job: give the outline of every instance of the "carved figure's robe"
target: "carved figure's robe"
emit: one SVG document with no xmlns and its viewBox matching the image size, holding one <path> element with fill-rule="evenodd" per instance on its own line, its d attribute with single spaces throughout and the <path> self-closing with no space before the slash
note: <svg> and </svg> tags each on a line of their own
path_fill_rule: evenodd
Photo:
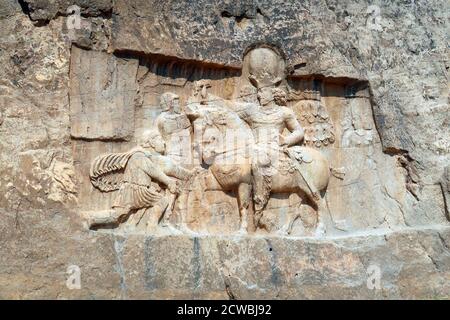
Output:
<svg viewBox="0 0 450 320">
<path fill-rule="evenodd" d="M 118 195 L 113 205 L 113 208 L 118 207 L 133 209 L 151 207 L 159 201 L 163 196 L 162 190 L 158 183 L 152 180 L 152 177 L 156 177 L 162 173 L 161 171 L 151 159 L 152 155 L 147 152 L 135 152 L 129 159 L 124 172 L 123 178 L 123 182 L 118 192 Z"/>
</svg>

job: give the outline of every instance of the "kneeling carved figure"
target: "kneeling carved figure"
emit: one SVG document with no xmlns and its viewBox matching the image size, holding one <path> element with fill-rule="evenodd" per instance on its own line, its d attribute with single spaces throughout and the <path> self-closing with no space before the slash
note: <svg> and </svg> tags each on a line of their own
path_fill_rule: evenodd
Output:
<svg viewBox="0 0 450 320">
<path fill-rule="evenodd" d="M 150 130 L 144 134 L 140 147 L 125 153 L 116 153 L 99 156 L 94 161 L 91 167 L 90 176 L 92 184 L 102 191 L 112 191 L 117 190 L 118 193 L 111 210 L 100 212 L 90 216 L 88 223 L 91 229 L 101 225 L 117 224 L 122 222 L 139 209 L 152 208 L 147 225 L 147 229 L 152 229 L 156 227 L 167 209 L 175 200 L 172 195 L 179 193 L 179 187 L 176 180 L 187 180 L 193 172 L 178 165 L 170 158 L 163 155 L 165 148 L 165 143 L 157 130 Z"/>
</svg>

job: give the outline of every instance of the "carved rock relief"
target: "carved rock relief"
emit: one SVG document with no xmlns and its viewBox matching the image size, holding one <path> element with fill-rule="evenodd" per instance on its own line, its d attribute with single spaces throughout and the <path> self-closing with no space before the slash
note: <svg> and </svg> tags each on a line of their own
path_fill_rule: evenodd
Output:
<svg viewBox="0 0 450 320">
<path fill-rule="evenodd" d="M 71 70 L 71 82 L 76 84 L 71 92 L 72 135 L 77 157 L 76 170 L 82 185 L 79 196 L 79 210 L 87 228 L 159 235 L 184 233 L 203 234 L 271 234 L 283 236 L 324 236 L 405 225 L 402 209 L 405 195 L 403 176 L 394 159 L 383 153 L 373 121 L 368 85 L 355 80 L 317 79 L 312 76 L 291 76 L 286 73 L 286 63 L 276 48 L 261 46 L 249 50 L 244 57 L 241 70 L 164 57 L 109 56 L 102 53 L 85 53 L 79 48 Z M 93 91 L 81 80 L 93 72 L 92 81 L 103 83 L 103 87 Z M 86 68 L 85 62 L 98 61 L 98 66 L 89 72 Z M 235 132 L 232 140 L 228 132 Z"/>
</svg>

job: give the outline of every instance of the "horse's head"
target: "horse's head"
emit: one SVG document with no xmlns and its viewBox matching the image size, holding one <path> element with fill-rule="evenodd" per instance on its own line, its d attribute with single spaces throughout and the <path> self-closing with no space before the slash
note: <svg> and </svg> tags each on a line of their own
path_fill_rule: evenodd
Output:
<svg viewBox="0 0 450 320">
<path fill-rule="evenodd" d="M 203 161 L 207 164 L 212 164 L 218 154 L 221 154 L 226 151 L 225 141 L 225 137 L 227 129 L 227 122 L 226 115 L 222 112 L 216 111 L 206 113 L 202 123 L 203 128 L 202 137 L 202 153 Z"/>
<path fill-rule="evenodd" d="M 222 163 L 233 164 L 240 160 L 239 155 L 248 153 L 249 146 L 253 145 L 254 141 L 252 133 L 248 125 L 239 118 L 236 113 L 225 109 L 216 109 L 213 111 L 207 112 L 202 119 L 202 155 L 203 161 L 207 164 L 211 164 L 216 160 Z"/>
</svg>

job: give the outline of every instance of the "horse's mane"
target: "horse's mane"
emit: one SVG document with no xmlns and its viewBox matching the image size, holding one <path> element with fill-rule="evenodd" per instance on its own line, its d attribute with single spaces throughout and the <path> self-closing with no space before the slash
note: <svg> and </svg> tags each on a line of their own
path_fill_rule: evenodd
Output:
<svg viewBox="0 0 450 320">
<path fill-rule="evenodd" d="M 235 152 L 239 150 L 247 152 L 248 148 L 254 143 L 253 133 L 248 124 L 244 120 L 239 117 L 238 113 L 225 107 L 219 106 L 214 106 L 213 110 L 209 108 L 202 113 L 202 122 L 201 127 L 202 135 L 203 137 L 207 130 L 212 128 L 217 130 L 217 134 L 221 135 L 224 139 L 218 139 L 224 143 L 221 148 L 225 148 L 220 151 Z M 233 143 L 229 146 L 227 142 Z"/>
</svg>

